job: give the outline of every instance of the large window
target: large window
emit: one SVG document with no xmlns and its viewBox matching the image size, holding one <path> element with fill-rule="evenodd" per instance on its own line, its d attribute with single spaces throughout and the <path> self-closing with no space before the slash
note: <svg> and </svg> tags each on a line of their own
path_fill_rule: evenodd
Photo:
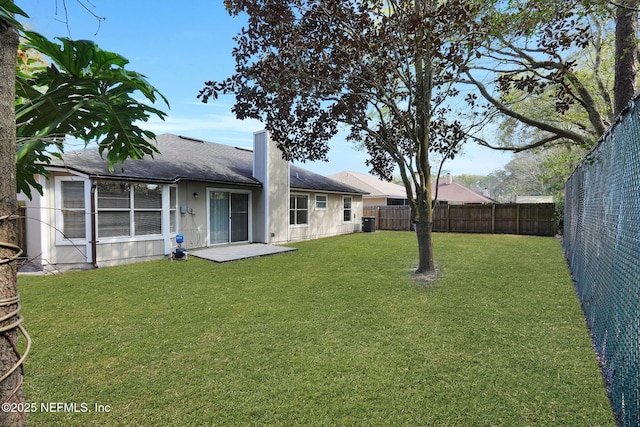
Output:
<svg viewBox="0 0 640 427">
<path fill-rule="evenodd" d="M 97 185 L 98 233 L 99 237 L 127 237 L 131 235 L 131 204 L 130 184 L 126 183 L 112 182 L 99 182 Z"/>
<path fill-rule="evenodd" d="M 85 204 L 84 181 L 60 181 L 61 191 L 61 215 L 62 220 L 60 226 L 63 235 L 65 239 L 86 239 L 86 223 Z"/>
<path fill-rule="evenodd" d="M 134 218 L 134 235 L 150 235 L 162 233 L 162 187 L 154 184 L 133 184 Z"/>
<path fill-rule="evenodd" d="M 308 195 L 300 195 L 292 194 L 290 197 L 290 225 L 304 225 L 308 224 L 309 199 Z"/>
<path fill-rule="evenodd" d="M 118 182 L 98 182 L 97 192 L 98 226 L 98 237 L 129 237 L 151 235 L 158 235 L 162 233 L 162 187 L 154 184 L 143 184 L 137 183 L 133 184 Z"/>
<path fill-rule="evenodd" d="M 351 222 L 352 220 L 352 197 L 348 196 L 344 196 L 346 197 L 343 197 L 343 221 L 346 222 Z"/>
</svg>

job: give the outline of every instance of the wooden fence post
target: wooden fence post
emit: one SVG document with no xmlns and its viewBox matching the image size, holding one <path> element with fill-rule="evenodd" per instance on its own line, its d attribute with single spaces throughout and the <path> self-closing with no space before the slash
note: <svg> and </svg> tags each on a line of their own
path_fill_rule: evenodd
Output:
<svg viewBox="0 0 640 427">
<path fill-rule="evenodd" d="M 495 227 L 496 205 L 494 202 L 492 205 L 491 224 L 491 233 L 494 234 L 495 234 Z"/>
</svg>

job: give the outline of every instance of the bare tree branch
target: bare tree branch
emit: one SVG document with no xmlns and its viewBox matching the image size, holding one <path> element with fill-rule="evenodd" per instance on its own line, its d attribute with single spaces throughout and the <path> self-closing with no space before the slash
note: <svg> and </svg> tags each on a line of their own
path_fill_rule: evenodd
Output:
<svg viewBox="0 0 640 427">
<path fill-rule="evenodd" d="M 509 151 L 515 153 L 517 153 L 532 149 L 537 148 L 548 145 L 550 142 L 557 141 L 563 138 L 557 135 L 551 136 L 538 141 L 534 143 L 521 146 L 498 146 L 494 145 L 483 139 L 473 135 L 469 136 L 474 140 L 480 145 L 494 150 L 503 151 Z"/>
<path fill-rule="evenodd" d="M 506 107 L 504 104 L 492 96 L 484 85 L 473 77 L 473 75 L 467 70 L 466 75 L 469 81 L 461 81 L 464 83 L 469 83 L 475 85 L 480 91 L 485 99 L 491 103 L 496 109 L 507 116 L 511 117 L 525 124 L 556 135 L 560 138 L 564 138 L 575 142 L 582 145 L 590 144 L 590 140 L 580 134 L 554 126 L 548 123 L 542 122 L 523 115 Z"/>
</svg>

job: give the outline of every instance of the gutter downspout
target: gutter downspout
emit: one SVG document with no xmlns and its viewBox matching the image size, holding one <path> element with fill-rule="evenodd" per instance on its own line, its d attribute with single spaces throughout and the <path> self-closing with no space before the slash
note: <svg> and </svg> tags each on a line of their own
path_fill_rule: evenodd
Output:
<svg viewBox="0 0 640 427">
<path fill-rule="evenodd" d="M 90 203 L 91 229 L 91 241 L 92 263 L 94 268 L 98 268 L 97 259 L 97 240 L 96 217 L 96 200 L 95 196 L 97 187 L 97 183 L 95 181 L 91 181 L 91 199 Z"/>
</svg>

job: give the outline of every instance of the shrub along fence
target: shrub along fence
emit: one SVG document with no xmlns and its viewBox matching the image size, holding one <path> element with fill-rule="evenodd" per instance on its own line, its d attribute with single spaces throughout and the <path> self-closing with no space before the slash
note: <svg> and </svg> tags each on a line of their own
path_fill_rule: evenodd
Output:
<svg viewBox="0 0 640 427">
<path fill-rule="evenodd" d="M 598 144 L 573 173 L 566 185 L 565 192 L 564 249 L 602 368 L 614 411 L 622 426 L 640 426 L 640 190 L 640 99 L 637 95 L 619 119 L 600 140 Z"/>
<path fill-rule="evenodd" d="M 549 236 L 555 235 L 556 229 L 555 204 L 470 204 L 468 205 L 437 205 L 434 209 L 433 231 L 440 232 L 456 232 L 504 234 L 519 234 Z M 378 207 L 364 207 L 364 216 L 376 216 L 376 229 L 385 230 L 411 230 L 410 206 L 376 206 Z"/>
</svg>

